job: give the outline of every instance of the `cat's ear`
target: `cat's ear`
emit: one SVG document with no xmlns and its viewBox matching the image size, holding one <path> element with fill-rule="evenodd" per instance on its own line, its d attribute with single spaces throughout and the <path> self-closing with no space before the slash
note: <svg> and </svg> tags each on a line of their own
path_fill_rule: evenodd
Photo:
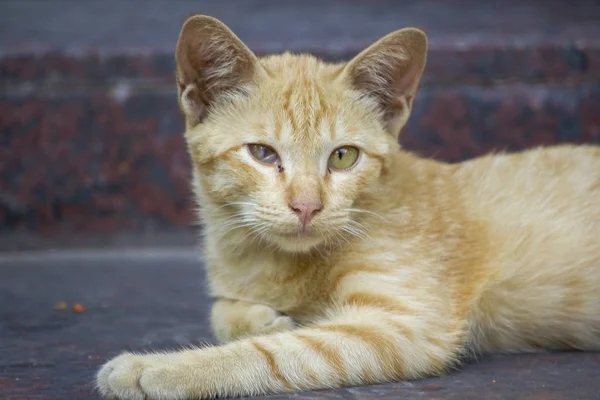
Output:
<svg viewBox="0 0 600 400">
<path fill-rule="evenodd" d="M 214 18 L 202 15 L 195 15 L 188 18 L 185 22 L 180 33 L 176 49 L 176 76 L 178 88 L 180 106 L 185 114 L 188 125 L 194 125 L 202 121 L 213 102 L 225 93 L 238 92 L 243 92 L 253 80 L 256 74 L 262 70 L 257 58 L 248 48 L 226 25 Z"/>
<path fill-rule="evenodd" d="M 351 82 L 352 86 L 377 102 L 381 109 L 387 130 L 393 135 L 397 137 L 401 128 L 406 122 L 410 113 L 420 78 L 425 67 L 427 52 L 427 35 L 422 31 L 415 28 L 406 28 L 388 34 L 363 51 L 347 64 L 342 75 Z"/>
</svg>

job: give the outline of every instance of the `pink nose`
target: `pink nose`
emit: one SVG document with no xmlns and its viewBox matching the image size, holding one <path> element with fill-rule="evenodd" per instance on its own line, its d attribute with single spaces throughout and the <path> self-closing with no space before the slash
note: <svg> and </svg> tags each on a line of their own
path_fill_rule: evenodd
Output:
<svg viewBox="0 0 600 400">
<path fill-rule="evenodd" d="M 307 225 L 318 212 L 322 210 L 322 203 L 319 201 L 306 201 L 298 199 L 293 199 L 289 205 L 290 207 L 298 217 L 300 221 L 303 226 Z"/>
</svg>

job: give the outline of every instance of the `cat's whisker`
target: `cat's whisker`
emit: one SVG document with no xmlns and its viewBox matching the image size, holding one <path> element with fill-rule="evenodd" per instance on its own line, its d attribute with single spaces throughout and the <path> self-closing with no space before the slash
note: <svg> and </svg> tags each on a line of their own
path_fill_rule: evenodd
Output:
<svg viewBox="0 0 600 400">
<path fill-rule="evenodd" d="M 235 214 L 219 222 L 222 222 L 218 225 L 223 226 L 227 226 L 229 223 L 239 221 L 244 219 L 244 214 Z"/>
<path fill-rule="evenodd" d="M 349 220 L 347 221 L 349 225 L 349 226 L 353 226 L 358 229 L 365 233 L 369 232 L 367 231 L 370 229 L 360 222 L 355 220 Z"/>
<path fill-rule="evenodd" d="M 224 202 L 224 204 L 216 208 L 217 210 L 228 207 L 238 205 L 244 205 L 253 207 L 257 206 L 253 203 L 249 202 L 243 202 L 231 201 L 227 201 L 229 202 Z"/>
<path fill-rule="evenodd" d="M 259 241 L 258 246 L 261 246 L 264 240 L 265 240 L 265 236 L 264 233 L 268 231 L 270 227 L 268 224 L 264 223 L 263 222 L 262 226 L 258 227 L 256 231 L 259 238 Z"/>
<path fill-rule="evenodd" d="M 286 220 L 290 216 L 288 215 L 283 215 L 279 213 L 264 212 L 260 212 L 259 214 L 260 218 L 272 224 L 276 224 L 281 223 L 282 220 Z"/>
<path fill-rule="evenodd" d="M 229 216 L 221 221 L 219 222 L 226 222 L 231 219 L 236 218 L 250 217 L 254 217 L 259 216 L 259 213 L 253 212 L 236 212 L 238 213 L 233 213 Z"/>
<path fill-rule="evenodd" d="M 260 236 L 260 229 L 262 226 L 260 222 L 258 226 L 258 228 L 256 223 L 255 223 L 251 226 L 250 227 L 249 231 L 242 239 L 242 241 L 244 241 L 249 238 L 253 238 L 256 235 Z"/>
<path fill-rule="evenodd" d="M 340 230 L 336 230 L 332 236 L 328 237 L 328 242 L 330 246 L 335 247 L 339 247 L 350 242 L 349 240 Z"/>
<path fill-rule="evenodd" d="M 355 208 L 345 208 L 340 211 L 353 212 L 363 214 L 376 217 L 385 222 L 388 222 L 388 220 L 382 216 L 372 211 L 368 210 L 361 209 Z"/>
<path fill-rule="evenodd" d="M 219 228 L 232 228 L 237 226 L 238 225 L 243 224 L 241 225 L 248 224 L 254 224 L 256 220 L 252 219 L 244 218 L 238 218 L 240 219 L 231 220 L 226 223 L 220 225 Z"/>
<path fill-rule="evenodd" d="M 241 224 L 228 227 L 222 229 L 226 234 L 231 232 L 237 230 L 248 228 L 251 228 L 253 224 L 251 223 L 247 223 L 245 224 Z"/>
<path fill-rule="evenodd" d="M 346 225 L 342 227 L 342 230 L 353 236 L 363 240 L 368 238 L 369 236 L 363 231 L 360 228 L 354 227 L 351 225 Z"/>
<path fill-rule="evenodd" d="M 244 247 L 248 247 L 254 245 L 255 241 L 260 238 L 260 235 L 255 231 L 251 229 L 249 233 L 246 236 L 248 237 L 248 241 L 249 242 L 245 243 Z"/>
<path fill-rule="evenodd" d="M 314 252 L 315 250 L 316 252 L 320 258 L 324 258 L 325 256 L 323 252 L 323 248 L 319 246 L 318 246 L 314 248 Z"/>
<path fill-rule="evenodd" d="M 230 232 L 234 230 L 245 228 L 251 228 L 257 223 L 257 219 L 251 215 L 244 214 L 243 216 L 226 220 L 226 222 L 218 225 L 218 229 L 226 233 Z"/>
<path fill-rule="evenodd" d="M 221 221 L 221 226 L 226 226 L 233 221 L 256 221 L 260 214 L 256 212 L 239 212 L 233 214 L 229 217 Z"/>
</svg>

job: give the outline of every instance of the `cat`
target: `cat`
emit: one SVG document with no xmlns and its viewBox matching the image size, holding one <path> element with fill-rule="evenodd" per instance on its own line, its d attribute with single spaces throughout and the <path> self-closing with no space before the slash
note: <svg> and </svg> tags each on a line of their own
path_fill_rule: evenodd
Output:
<svg viewBox="0 0 600 400">
<path fill-rule="evenodd" d="M 593 351 L 600 350 L 600 147 L 565 145 L 533 148 L 519 153 L 495 153 L 454 165 L 423 158 L 402 149 L 397 138 L 410 113 L 427 54 L 426 33 L 410 27 L 386 35 L 346 63 L 328 64 L 310 55 L 285 53 L 258 58 L 226 25 L 213 18 L 197 14 L 184 22 L 176 48 L 178 96 L 186 124 L 185 138 L 192 164 L 192 183 L 204 229 L 204 251 L 211 294 L 216 298 L 211 315 L 211 326 L 220 345 L 155 354 L 124 353 L 105 364 L 96 375 L 99 392 L 106 398 L 167 400 L 256 395 L 414 379 L 444 374 L 466 356 L 492 352 L 526 352 L 569 349 Z"/>
</svg>

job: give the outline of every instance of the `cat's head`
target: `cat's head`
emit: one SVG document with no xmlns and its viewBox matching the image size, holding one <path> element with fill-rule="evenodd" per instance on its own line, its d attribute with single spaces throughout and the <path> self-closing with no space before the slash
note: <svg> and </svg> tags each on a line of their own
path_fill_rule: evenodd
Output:
<svg viewBox="0 0 600 400">
<path fill-rule="evenodd" d="M 370 211 L 358 208 L 362 199 L 373 195 L 390 154 L 398 151 L 397 137 L 409 114 L 420 77 L 425 65 L 427 42 L 425 34 L 417 29 L 403 29 L 385 36 L 345 64 L 327 64 L 311 56 L 286 54 L 257 58 L 222 22 L 210 17 L 198 15 L 189 18 L 183 26 L 176 49 L 179 102 L 186 119 L 186 138 L 193 165 L 195 191 L 201 207 L 206 209 L 204 219 L 214 225 L 210 229 L 225 232 L 246 232 L 249 240 L 258 238 L 285 251 L 306 252 L 317 246 L 365 233 L 360 220 Z"/>
</svg>

